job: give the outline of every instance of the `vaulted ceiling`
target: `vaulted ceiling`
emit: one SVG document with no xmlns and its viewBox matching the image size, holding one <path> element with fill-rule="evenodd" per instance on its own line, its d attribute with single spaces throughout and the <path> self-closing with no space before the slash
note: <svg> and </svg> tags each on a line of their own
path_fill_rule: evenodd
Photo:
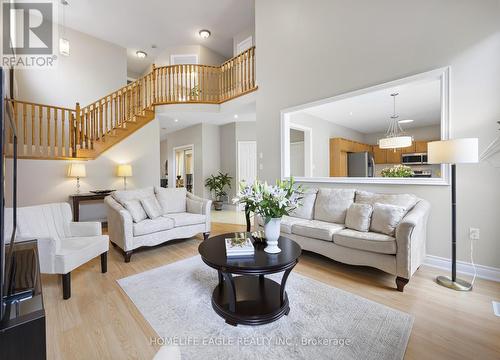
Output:
<svg viewBox="0 0 500 360">
<path fill-rule="evenodd" d="M 254 0 L 102 0 L 68 0 L 69 6 L 65 7 L 65 18 L 66 26 L 127 48 L 129 56 L 129 69 L 139 74 L 146 69 L 161 50 L 172 46 L 201 44 L 227 57 L 231 57 L 233 48 L 232 37 L 254 25 Z M 134 55 L 136 50 L 145 50 L 149 56 L 143 61 L 137 61 Z M 213 35 L 207 39 L 201 39 L 198 35 L 199 29 L 209 29 Z M 156 45 L 157 49 L 152 49 L 152 45 Z"/>
</svg>

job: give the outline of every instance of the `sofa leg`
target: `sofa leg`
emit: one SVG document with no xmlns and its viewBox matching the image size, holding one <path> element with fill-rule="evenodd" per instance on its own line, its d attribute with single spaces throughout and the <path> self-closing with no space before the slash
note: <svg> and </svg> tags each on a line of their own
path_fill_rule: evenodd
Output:
<svg viewBox="0 0 500 360">
<path fill-rule="evenodd" d="M 124 253 L 124 257 L 125 263 L 129 263 L 133 252 L 132 250 L 130 251 L 125 251 Z"/>
<path fill-rule="evenodd" d="M 69 299 L 71 296 L 71 272 L 66 273 L 68 274 L 62 274 L 63 295 L 63 299 Z"/>
<path fill-rule="evenodd" d="M 106 273 L 107 271 L 107 256 L 108 252 L 105 252 L 100 255 L 101 259 L 101 271 L 102 273 Z"/>
<path fill-rule="evenodd" d="M 209 232 L 205 232 L 204 234 L 203 232 L 203 236 L 204 240 L 207 240 L 209 237 L 210 233 Z"/>
<path fill-rule="evenodd" d="M 405 286 L 409 281 L 409 279 L 406 279 L 401 277 L 397 277 L 396 280 L 397 290 L 401 292 L 403 292 L 403 290 Z"/>
</svg>

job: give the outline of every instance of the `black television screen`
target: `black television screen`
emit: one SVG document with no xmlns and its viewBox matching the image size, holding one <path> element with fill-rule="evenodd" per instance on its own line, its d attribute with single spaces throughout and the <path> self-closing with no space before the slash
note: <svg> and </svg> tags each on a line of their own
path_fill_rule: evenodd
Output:
<svg viewBox="0 0 500 360">
<path fill-rule="evenodd" d="M 8 194 L 12 195 L 13 188 L 5 188 L 5 179 L 7 172 L 13 176 L 15 168 L 15 161 L 9 160 L 8 162 L 5 155 L 6 153 L 7 140 L 5 137 L 5 128 L 11 125 L 10 113 L 6 107 L 5 98 L 10 98 L 12 87 L 12 74 L 11 70 L 0 67 L 0 157 L 1 161 L 0 172 L 0 297 L 1 301 L 0 312 L 0 319 L 3 319 L 4 313 L 3 299 L 7 294 L 9 276 L 7 267 L 9 257 L 5 253 L 5 245 L 11 242 L 11 234 L 5 234 L 5 221 L 13 221 L 13 219 L 5 219 L 5 213 L 6 199 Z M 8 170 L 9 166 L 14 168 Z"/>
</svg>

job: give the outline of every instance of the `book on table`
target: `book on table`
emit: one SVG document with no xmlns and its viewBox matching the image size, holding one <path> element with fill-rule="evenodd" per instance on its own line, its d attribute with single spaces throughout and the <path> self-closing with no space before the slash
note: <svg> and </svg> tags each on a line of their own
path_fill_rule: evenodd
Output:
<svg viewBox="0 0 500 360">
<path fill-rule="evenodd" d="M 247 256 L 253 256 L 255 251 L 252 242 L 249 238 L 236 237 L 234 238 L 225 238 L 226 254 L 228 257 Z"/>
</svg>

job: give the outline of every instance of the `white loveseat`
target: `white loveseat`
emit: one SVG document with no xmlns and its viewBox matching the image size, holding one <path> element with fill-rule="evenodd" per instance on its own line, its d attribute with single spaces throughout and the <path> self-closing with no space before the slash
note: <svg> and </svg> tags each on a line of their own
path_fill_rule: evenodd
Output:
<svg viewBox="0 0 500 360">
<path fill-rule="evenodd" d="M 303 198 L 303 206 L 297 209 L 289 216 L 282 217 L 281 234 L 298 242 L 304 250 L 308 250 L 347 264 L 371 266 L 396 276 L 397 290 L 402 291 L 412 275 L 423 262 L 425 255 L 427 224 L 430 207 L 429 203 L 410 194 L 378 194 L 350 189 L 308 189 Z M 262 230 L 263 220 L 257 216 L 256 222 L 257 228 Z"/>
<path fill-rule="evenodd" d="M 108 230 L 111 243 L 123 250 L 125 262 L 129 262 L 134 250 L 141 247 L 151 247 L 173 239 L 180 239 L 192 237 L 199 233 L 203 233 L 205 240 L 209 236 L 211 221 L 210 217 L 211 201 L 200 198 L 188 192 L 183 188 L 174 188 L 151 187 L 142 189 L 123 191 L 116 191 L 111 195 L 104 198 L 107 209 Z M 149 217 L 143 215 L 144 209 L 134 207 L 145 206 L 145 198 L 160 206 L 159 211 L 153 218 L 145 212 Z"/>
</svg>

